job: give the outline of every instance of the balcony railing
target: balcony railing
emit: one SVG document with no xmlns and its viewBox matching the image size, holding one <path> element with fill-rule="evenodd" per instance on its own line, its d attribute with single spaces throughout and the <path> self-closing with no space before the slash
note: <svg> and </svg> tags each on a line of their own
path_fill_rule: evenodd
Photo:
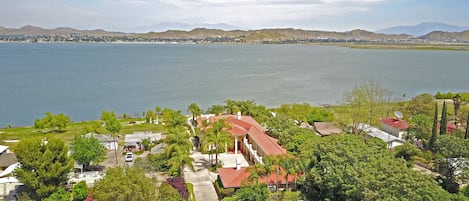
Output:
<svg viewBox="0 0 469 201">
<path fill-rule="evenodd" d="M 254 156 L 255 161 L 261 164 L 263 164 L 262 157 L 257 154 L 257 150 L 253 149 L 252 144 L 248 143 L 248 142 L 247 138 L 244 138 L 244 143 L 245 147 L 249 152 L 252 156 Z"/>
</svg>

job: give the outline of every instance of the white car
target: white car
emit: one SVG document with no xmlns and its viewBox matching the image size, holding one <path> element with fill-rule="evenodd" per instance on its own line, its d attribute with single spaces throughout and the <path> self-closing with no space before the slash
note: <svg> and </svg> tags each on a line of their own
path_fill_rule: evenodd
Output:
<svg viewBox="0 0 469 201">
<path fill-rule="evenodd" d="M 128 152 L 125 157 L 125 162 L 132 162 L 133 160 L 133 153 L 132 152 Z"/>
</svg>

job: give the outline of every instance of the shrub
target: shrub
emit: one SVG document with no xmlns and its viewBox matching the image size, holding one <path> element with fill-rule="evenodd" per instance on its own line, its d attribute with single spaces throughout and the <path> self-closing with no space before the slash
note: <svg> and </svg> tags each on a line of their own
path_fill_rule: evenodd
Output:
<svg viewBox="0 0 469 201">
<path fill-rule="evenodd" d="M 183 199 L 187 200 L 188 198 L 188 190 L 182 177 L 175 177 L 171 178 L 168 178 L 167 180 L 168 184 L 170 184 L 173 188 L 177 190 Z"/>
<path fill-rule="evenodd" d="M 73 200 L 76 201 L 83 201 L 87 197 L 88 189 L 85 181 L 80 181 L 80 182 L 73 186 L 72 190 Z"/>
</svg>

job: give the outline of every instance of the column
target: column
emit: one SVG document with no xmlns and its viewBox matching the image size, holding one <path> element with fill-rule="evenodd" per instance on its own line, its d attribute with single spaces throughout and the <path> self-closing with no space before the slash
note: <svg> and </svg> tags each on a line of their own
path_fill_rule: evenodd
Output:
<svg viewBox="0 0 469 201">
<path fill-rule="evenodd" d="M 238 136 L 235 136 L 235 157 L 237 157 L 238 149 Z"/>
</svg>

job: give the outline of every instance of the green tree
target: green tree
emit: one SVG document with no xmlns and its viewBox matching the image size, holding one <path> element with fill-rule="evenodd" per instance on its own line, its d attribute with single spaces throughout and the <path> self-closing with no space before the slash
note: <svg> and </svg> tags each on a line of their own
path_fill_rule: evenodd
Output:
<svg viewBox="0 0 469 201">
<path fill-rule="evenodd" d="M 121 128 L 122 127 L 120 122 L 118 120 L 114 112 L 104 111 L 102 111 L 101 118 L 101 120 L 105 123 L 105 127 L 107 131 L 109 131 L 112 135 L 114 139 L 115 142 L 116 140 L 116 135 L 120 132 Z M 118 163 L 117 158 L 117 149 L 118 148 L 114 149 L 115 155 L 115 164 L 117 164 Z"/>
<path fill-rule="evenodd" d="M 432 134 L 429 140 L 429 146 L 428 146 L 430 150 L 433 150 L 435 145 L 436 139 L 437 141 L 438 131 L 437 129 L 438 125 L 438 107 L 436 103 L 435 105 L 435 109 L 433 123 L 432 130 Z"/>
<path fill-rule="evenodd" d="M 219 115 L 223 113 L 225 110 L 225 106 L 221 105 L 214 105 L 210 106 L 207 110 L 206 113 L 211 114 Z"/>
<path fill-rule="evenodd" d="M 271 136 L 278 139 L 281 136 L 288 130 L 291 128 L 295 128 L 297 127 L 292 119 L 286 115 L 282 113 L 278 113 L 275 117 L 270 117 L 267 122 L 267 133 Z"/>
<path fill-rule="evenodd" d="M 351 124 L 351 131 L 353 134 L 357 134 L 361 131 L 359 127 L 360 123 L 366 123 L 372 125 L 376 125 L 379 118 L 385 116 L 389 113 L 389 109 L 387 106 L 390 102 L 392 97 L 392 93 L 387 89 L 383 88 L 374 82 L 368 82 L 358 85 L 350 91 L 346 92 L 343 96 L 340 102 L 342 105 L 346 106 L 346 114 L 349 115 L 348 122 L 343 122 L 346 124 Z"/>
<path fill-rule="evenodd" d="M 230 99 L 224 101 L 225 105 L 225 109 L 228 114 L 234 114 L 240 110 L 237 108 L 236 101 L 232 100 L 228 100 Z"/>
<path fill-rule="evenodd" d="M 166 108 L 165 108 L 162 113 L 162 115 L 166 125 L 166 127 L 170 128 L 183 127 L 188 127 L 187 124 L 186 117 L 183 115 L 182 115 L 180 110 L 173 110 Z"/>
<path fill-rule="evenodd" d="M 440 134 L 446 134 L 447 130 L 447 110 L 446 103 L 444 100 L 443 105 L 441 118 L 440 122 L 441 120 L 440 127 Z"/>
<path fill-rule="evenodd" d="M 311 169 L 307 173 L 307 178 L 305 184 L 305 192 L 309 200 L 362 200 L 366 201 L 371 200 L 456 200 L 455 197 L 443 190 L 430 176 L 419 173 L 407 167 L 403 160 L 396 160 L 384 143 L 378 139 L 364 139 L 363 137 L 354 135 L 339 135 L 324 138 L 317 144 L 312 155 Z"/>
<path fill-rule="evenodd" d="M 99 141 L 99 140 L 93 137 L 88 138 L 83 136 L 76 136 L 72 142 L 70 148 L 72 153 L 72 157 L 80 164 L 83 164 L 85 169 L 89 166 L 92 161 L 94 164 L 98 164 L 106 159 L 106 149 Z"/>
<path fill-rule="evenodd" d="M 299 168 L 298 167 L 297 163 L 297 159 L 289 155 L 285 155 L 281 161 L 281 165 L 283 168 L 285 172 L 286 185 L 286 189 L 289 191 L 288 185 L 289 181 L 289 176 L 296 173 Z"/>
<path fill-rule="evenodd" d="M 196 117 L 201 115 L 203 111 L 202 110 L 197 104 L 198 103 L 192 103 L 188 106 L 187 111 L 188 112 L 192 114 L 192 124 L 196 125 L 196 119 L 195 119 Z"/>
<path fill-rule="evenodd" d="M 63 140 L 53 137 L 49 137 L 47 143 L 38 138 L 22 139 L 17 145 L 15 149 L 15 153 L 19 163 L 21 163 L 21 167 L 16 169 L 15 173 L 20 182 L 24 184 L 27 194 L 32 198 L 36 200 L 40 200 L 48 196 L 53 192 L 57 191 L 58 187 L 67 181 L 67 175 L 73 167 L 73 161 L 67 154 L 68 150 Z"/>
<path fill-rule="evenodd" d="M 333 114 L 329 111 L 323 108 L 313 108 L 310 112 L 306 117 L 307 118 L 307 122 L 311 125 L 315 122 L 329 122 L 333 120 Z"/>
<path fill-rule="evenodd" d="M 155 108 L 155 112 L 157 121 L 157 124 L 159 124 L 159 120 L 160 122 L 159 117 L 162 113 L 162 110 L 160 106 L 156 106 Z"/>
<path fill-rule="evenodd" d="M 425 93 L 414 97 L 410 100 L 404 109 L 407 116 L 411 117 L 419 114 L 423 115 L 430 116 L 432 115 L 432 111 L 434 108 L 433 104 L 435 100 L 433 96 L 429 94 Z"/>
<path fill-rule="evenodd" d="M 395 148 L 395 157 L 398 158 L 402 158 L 407 161 L 408 167 L 413 167 L 413 165 L 414 157 L 418 155 L 422 152 L 416 147 L 410 143 L 409 142 L 405 142 L 404 144 Z"/>
<path fill-rule="evenodd" d="M 59 186 L 58 190 L 46 198 L 41 201 L 70 201 L 70 193 L 62 188 L 60 187 Z"/>
<path fill-rule="evenodd" d="M 215 148 L 215 154 L 216 160 L 215 164 L 218 165 L 218 155 L 220 151 L 220 146 L 225 146 L 225 144 L 231 145 L 232 144 L 232 140 L 231 136 L 227 130 L 230 126 L 226 124 L 224 119 L 219 119 L 212 124 L 212 127 L 207 130 L 207 132 L 204 137 L 203 141 L 208 144 L 212 144 Z"/>
<path fill-rule="evenodd" d="M 189 156 L 192 145 L 188 138 L 188 134 L 184 127 L 177 127 L 172 129 L 171 129 L 166 139 L 165 140 L 168 145 L 165 149 L 166 155 L 167 153 L 168 163 L 170 168 L 169 170 L 174 175 L 178 175 L 183 176 L 183 167 L 188 166 L 191 170 L 195 170 L 192 163 L 194 159 Z"/>
<path fill-rule="evenodd" d="M 52 131 L 59 132 L 66 128 L 66 127 L 70 121 L 69 117 L 61 113 L 56 115 L 49 112 L 46 112 L 44 117 L 41 119 L 36 119 L 34 124 L 35 128 L 48 129 L 55 129 Z"/>
<path fill-rule="evenodd" d="M 195 172 L 195 170 L 193 164 L 194 159 L 193 158 L 189 156 L 189 154 L 184 151 L 179 149 L 176 149 L 171 152 L 169 156 L 168 163 L 170 167 L 169 171 L 174 174 L 172 175 L 175 176 L 179 176 L 184 177 L 184 167 L 187 166 L 191 171 Z"/>
<path fill-rule="evenodd" d="M 88 189 L 87 185 L 85 181 L 81 181 L 79 182 L 73 186 L 72 191 L 73 200 L 76 201 L 84 201 L 86 198 L 88 194 Z"/>
<path fill-rule="evenodd" d="M 458 138 L 451 135 L 441 135 L 438 139 L 435 144 L 435 151 L 439 154 L 435 161 L 437 165 L 437 169 L 441 176 L 438 178 L 442 181 L 441 183 L 442 187 L 448 191 L 448 192 L 455 193 L 459 191 L 459 186 L 458 182 L 462 179 L 467 179 L 467 175 L 469 168 L 464 159 L 469 157 L 469 151 L 467 148 L 469 145 L 469 141 Z"/>
<path fill-rule="evenodd" d="M 426 141 L 430 138 L 432 122 L 431 117 L 424 114 L 417 114 L 411 118 L 409 122 L 410 124 L 409 133 L 407 137 L 410 140 L 420 139 L 424 139 Z"/>
<path fill-rule="evenodd" d="M 269 196 L 269 192 L 266 184 L 258 183 L 254 183 L 256 184 L 252 184 L 241 187 L 234 195 L 235 199 L 239 201 L 263 201 L 267 200 Z"/>
<path fill-rule="evenodd" d="M 95 199 L 101 201 L 130 200 L 137 201 L 151 201 L 158 200 L 156 180 L 146 177 L 143 170 L 135 167 L 117 167 L 113 168 L 109 168 L 106 172 L 106 176 L 100 180 L 94 185 L 93 192 L 93 200 Z"/>
<path fill-rule="evenodd" d="M 154 122 L 156 118 L 156 114 L 152 111 L 154 110 L 148 110 L 145 115 L 146 122 L 152 124 L 153 122 L 153 120 Z"/>
</svg>

